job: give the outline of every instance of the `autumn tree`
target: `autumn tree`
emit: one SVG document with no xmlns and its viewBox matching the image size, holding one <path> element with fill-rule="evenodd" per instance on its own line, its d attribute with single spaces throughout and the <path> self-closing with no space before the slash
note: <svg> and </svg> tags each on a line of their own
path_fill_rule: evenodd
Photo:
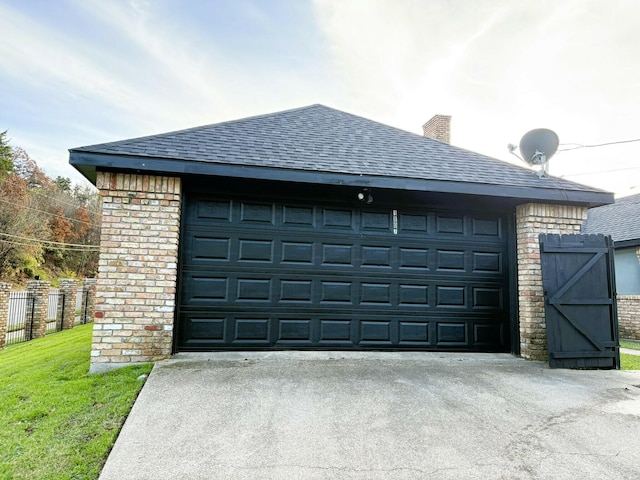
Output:
<svg viewBox="0 0 640 480">
<path fill-rule="evenodd" d="M 43 256 L 43 246 L 37 239 L 47 238 L 49 234 L 46 227 L 46 216 L 37 208 L 37 204 L 30 194 L 27 181 L 14 173 L 5 176 L 0 182 L 0 278 L 11 277 L 26 269 L 34 269 L 41 263 Z"/>
<path fill-rule="evenodd" d="M 88 187 L 73 185 L 70 179 L 61 176 L 52 181 L 23 148 L 8 146 L 5 131 L 0 137 L 0 280 L 6 281 L 23 276 L 33 276 L 36 272 L 41 274 L 45 271 L 55 275 L 75 275 L 81 277 L 94 276 L 97 270 L 97 247 L 100 227 L 99 200 L 97 192 Z M 10 161 L 2 164 L 3 156 L 10 152 Z"/>
</svg>

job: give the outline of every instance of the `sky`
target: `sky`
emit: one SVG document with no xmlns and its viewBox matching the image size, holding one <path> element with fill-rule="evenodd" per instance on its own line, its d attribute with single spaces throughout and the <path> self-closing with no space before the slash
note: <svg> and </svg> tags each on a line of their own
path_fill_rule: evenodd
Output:
<svg viewBox="0 0 640 480">
<path fill-rule="evenodd" d="M 68 162 L 68 148 L 149 135 L 295 108 L 318 103 L 420 134 L 424 123 L 435 114 L 451 115 L 451 144 L 525 167 L 506 147 L 534 128 L 550 128 L 558 134 L 561 146 L 549 164 L 550 174 L 625 196 L 640 193 L 640 140 L 640 125 L 640 3 L 636 0 L 241 0 L 0 0 L 0 131 L 7 130 L 12 145 L 24 148 L 50 176 L 70 177 L 75 183 L 88 184 Z M 626 141 L 596 148 L 591 145 Z"/>
</svg>

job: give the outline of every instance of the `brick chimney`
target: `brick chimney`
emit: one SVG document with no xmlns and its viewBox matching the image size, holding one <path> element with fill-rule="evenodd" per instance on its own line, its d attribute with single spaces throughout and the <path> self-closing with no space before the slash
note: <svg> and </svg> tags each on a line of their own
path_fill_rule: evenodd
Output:
<svg viewBox="0 0 640 480">
<path fill-rule="evenodd" d="M 424 136 L 449 144 L 450 142 L 450 126 L 451 116 L 437 114 L 435 115 L 423 125 L 423 132 Z"/>
</svg>

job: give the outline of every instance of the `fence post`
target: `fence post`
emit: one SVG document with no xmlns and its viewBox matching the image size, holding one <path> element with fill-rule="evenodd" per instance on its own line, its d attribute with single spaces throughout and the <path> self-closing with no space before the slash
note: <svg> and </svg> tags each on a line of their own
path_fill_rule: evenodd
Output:
<svg viewBox="0 0 640 480">
<path fill-rule="evenodd" d="M 74 279 L 59 279 L 59 290 L 60 294 L 58 300 L 57 323 L 60 322 L 60 328 L 56 330 L 64 330 L 73 328 L 75 321 L 75 312 L 77 297 L 78 281 Z"/>
<path fill-rule="evenodd" d="M 30 340 L 46 336 L 47 320 L 47 309 L 50 286 L 50 282 L 37 280 L 27 282 L 27 290 L 29 297 L 33 302 L 31 310 L 27 309 L 27 320 L 25 323 L 25 340 Z"/>
<path fill-rule="evenodd" d="M 9 300 L 10 298 L 11 284 L 0 282 L 0 349 L 3 349 L 5 346 L 7 329 L 8 317 Z"/>
<path fill-rule="evenodd" d="M 82 322 L 83 324 L 94 321 L 95 310 L 96 288 L 96 284 L 97 280 L 93 278 L 88 279 L 83 279 L 83 310 L 81 314 Z"/>
</svg>

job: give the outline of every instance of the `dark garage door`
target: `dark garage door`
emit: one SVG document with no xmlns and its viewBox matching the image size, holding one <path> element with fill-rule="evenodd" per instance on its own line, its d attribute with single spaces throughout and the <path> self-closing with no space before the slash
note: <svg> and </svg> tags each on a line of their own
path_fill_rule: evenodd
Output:
<svg viewBox="0 0 640 480">
<path fill-rule="evenodd" d="M 188 198 L 183 220 L 181 283 L 178 310 L 178 350 L 263 349 L 423 349 L 504 351 L 509 349 L 507 237 L 504 218 L 489 215 L 471 216 L 462 214 L 363 206 L 340 206 L 266 202 L 198 196 Z"/>
</svg>

